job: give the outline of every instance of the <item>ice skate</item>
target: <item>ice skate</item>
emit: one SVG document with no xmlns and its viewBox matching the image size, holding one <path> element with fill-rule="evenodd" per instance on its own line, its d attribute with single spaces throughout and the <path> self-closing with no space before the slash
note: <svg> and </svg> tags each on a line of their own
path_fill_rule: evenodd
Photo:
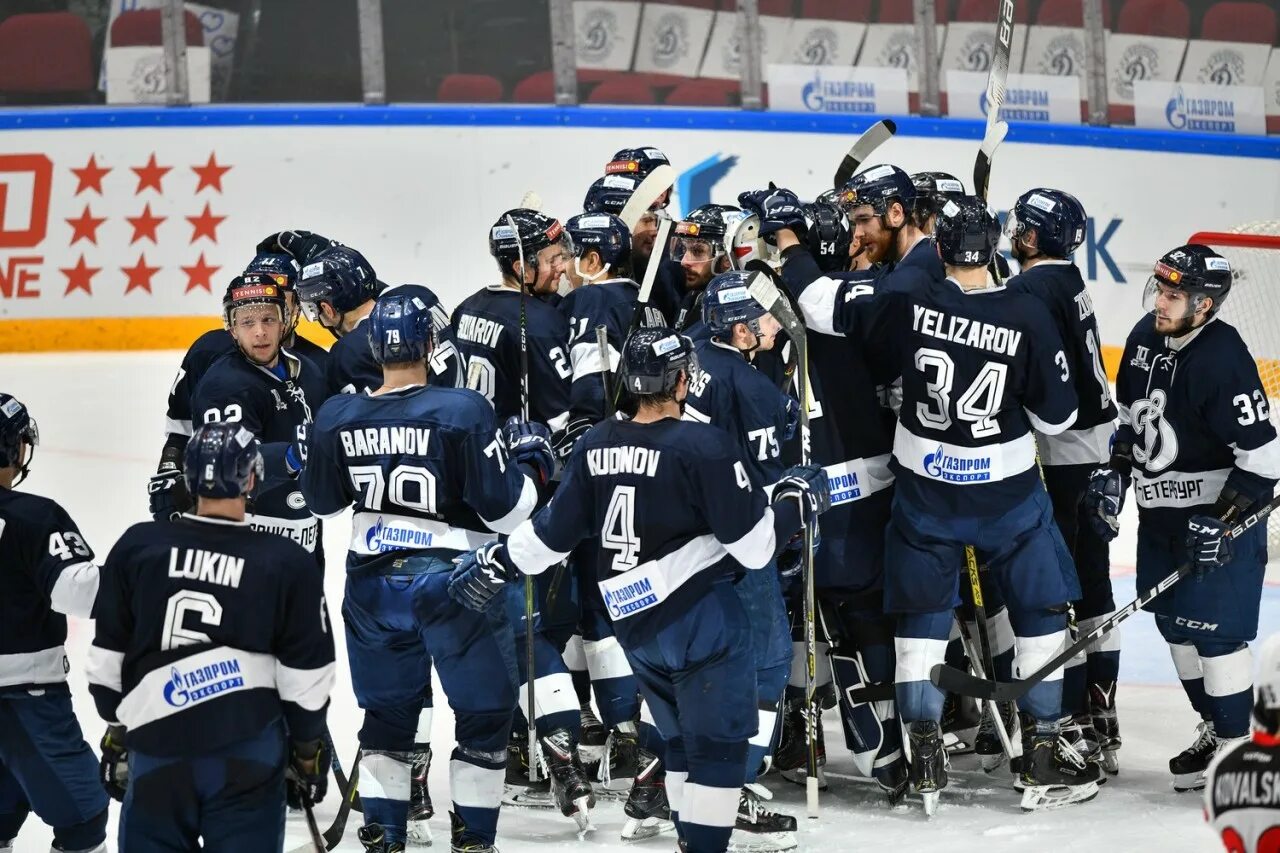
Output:
<svg viewBox="0 0 1280 853">
<path fill-rule="evenodd" d="M 388 842 L 385 838 L 385 832 L 382 826 L 378 824 L 369 824 L 358 828 L 357 833 L 357 838 L 363 846 L 365 853 L 403 853 L 405 847 L 403 843 L 397 842 Z"/>
<path fill-rule="evenodd" d="M 1022 792 L 1021 808 L 1025 811 L 1036 811 L 1056 809 L 1093 799 L 1098 793 L 1098 780 L 1101 775 L 1098 765 L 1085 760 L 1061 735 L 1060 727 L 1055 723 L 1038 722 L 1028 714 L 1020 714 L 1023 753 L 1018 778 Z"/>
<path fill-rule="evenodd" d="M 429 745 L 424 751 L 414 753 L 411 769 L 411 784 L 410 799 L 407 822 L 407 833 L 409 841 L 421 846 L 430 846 L 433 841 L 428 821 L 434 814 L 434 808 L 430 796 L 427 783 L 432 753 Z"/>
<path fill-rule="evenodd" d="M 1060 733 L 1067 746 L 1084 760 L 1093 764 L 1102 769 L 1102 751 L 1097 734 L 1092 725 L 1092 718 L 1087 713 L 1060 720 Z M 1107 779 L 1106 773 L 1099 773 L 1098 785 L 1106 784 Z"/>
<path fill-rule="evenodd" d="M 466 826 L 456 813 L 450 811 L 451 837 L 451 853 L 498 853 L 496 846 L 483 842 L 468 832 Z"/>
<path fill-rule="evenodd" d="M 638 771 L 639 757 L 639 749 L 637 735 L 633 732 L 624 731 L 619 727 L 608 734 L 603 761 L 599 763 L 597 776 L 592 777 L 601 784 L 596 793 L 617 798 L 624 797 L 631 786 L 632 782 Z"/>
<path fill-rule="evenodd" d="M 529 776 L 529 762 L 533 756 L 529 748 L 527 731 L 513 729 L 509 739 L 507 754 L 506 774 L 502 801 L 504 805 L 521 806 L 537 808 L 552 808 L 555 802 L 550 789 L 550 784 L 543 761 L 538 757 L 539 767 L 538 782 L 531 782 Z"/>
<path fill-rule="evenodd" d="M 980 717 L 976 703 L 970 698 L 948 693 L 944 701 L 941 723 L 945 748 L 952 755 L 965 755 L 975 752 L 975 740 L 979 729 Z"/>
<path fill-rule="evenodd" d="M 773 752 L 772 765 L 786 781 L 805 786 L 807 777 L 808 751 L 806 728 L 807 715 L 802 698 L 787 701 L 778 746 Z M 828 788 L 823 769 L 826 762 L 824 736 L 820 713 L 816 725 L 816 746 L 819 788 L 824 791 Z"/>
<path fill-rule="evenodd" d="M 901 755 L 887 766 L 875 768 L 873 775 L 881 790 L 885 793 L 888 804 L 891 808 L 899 806 L 905 798 L 908 788 L 908 765 L 905 757 Z"/>
<path fill-rule="evenodd" d="M 989 703 L 983 703 L 979 728 L 975 741 L 974 751 L 979 757 L 983 770 L 988 773 L 993 773 L 1005 764 L 1008 757 L 996 726 L 996 717 L 992 714 Z M 1006 733 L 1010 738 L 1011 742 L 1017 739 L 1017 718 L 1013 703 L 999 703 L 1000 717 Z"/>
<path fill-rule="evenodd" d="M 740 793 L 738 814 L 727 850 L 737 853 L 775 853 L 797 848 L 796 831 L 797 825 L 794 817 L 772 811 L 766 804 L 774 796 L 762 785 L 752 783 L 744 786 Z"/>
<path fill-rule="evenodd" d="M 1092 684 L 1089 689 L 1090 709 L 1093 727 L 1097 735 L 1101 752 L 1100 758 L 1102 767 L 1108 775 L 1118 775 L 1119 767 L 1118 752 L 1122 744 L 1119 728 L 1115 700 L 1116 682 Z"/>
<path fill-rule="evenodd" d="M 579 759 L 570 732 L 562 728 L 540 738 L 544 758 L 549 772 L 551 788 L 556 804 L 564 815 L 573 818 L 578 827 L 580 836 L 595 829 L 590 820 L 590 810 L 595 804 L 595 797 L 590 783 Z"/>
<path fill-rule="evenodd" d="M 605 755 L 609 731 L 599 719 L 589 703 L 580 706 L 580 715 L 581 731 L 577 751 L 583 766 L 590 778 L 599 778 L 602 760 Z"/>
<path fill-rule="evenodd" d="M 931 720 L 910 722 L 908 730 L 911 755 L 909 777 L 913 791 L 922 797 L 926 815 L 931 816 L 936 812 L 940 793 L 948 784 L 948 761 L 938 723 Z"/>
<path fill-rule="evenodd" d="M 665 771 L 660 758 L 640 748 L 638 755 L 640 769 L 634 778 L 624 809 L 627 819 L 621 835 L 623 841 L 640 841 L 674 829 L 674 824 L 670 819 L 670 809 L 666 794 Z"/>
<path fill-rule="evenodd" d="M 1169 768 L 1174 777 L 1173 786 L 1175 791 L 1182 792 L 1204 789 L 1207 768 L 1217 750 L 1219 741 L 1216 735 L 1213 720 L 1204 720 L 1198 725 L 1196 738 L 1191 745 L 1169 761 Z"/>
</svg>

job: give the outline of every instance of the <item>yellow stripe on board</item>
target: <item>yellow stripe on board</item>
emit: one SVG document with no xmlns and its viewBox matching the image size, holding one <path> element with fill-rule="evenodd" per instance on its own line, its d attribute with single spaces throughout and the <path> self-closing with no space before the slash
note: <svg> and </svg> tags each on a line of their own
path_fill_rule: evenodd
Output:
<svg viewBox="0 0 1280 853">
<path fill-rule="evenodd" d="M 111 350 L 117 351 L 138 350 L 187 349 L 194 340 L 206 331 L 221 327 L 220 318 L 204 316 L 150 316 L 125 318 L 48 318 L 13 320 L 0 320 L 0 353 Z M 305 337 L 327 348 L 333 339 L 329 332 L 317 324 L 303 320 L 298 327 Z"/>
</svg>

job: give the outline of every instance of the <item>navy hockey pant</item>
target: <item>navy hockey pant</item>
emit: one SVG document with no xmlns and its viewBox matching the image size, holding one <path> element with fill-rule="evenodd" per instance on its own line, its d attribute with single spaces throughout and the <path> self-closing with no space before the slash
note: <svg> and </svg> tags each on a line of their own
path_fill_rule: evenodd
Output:
<svg viewBox="0 0 1280 853">
<path fill-rule="evenodd" d="M 197 756 L 161 757 L 130 751 L 130 778 L 120 817 L 118 842 L 120 850 L 130 853 L 174 853 L 203 850 L 209 853 L 278 853 L 283 847 L 285 818 L 285 737 L 282 723 L 277 721 L 255 738 Z"/>
<path fill-rule="evenodd" d="M 1065 605 L 1081 595 L 1075 569 L 1053 518 L 1051 502 L 1039 483 L 1024 501 L 998 517 L 964 516 L 936 517 L 896 493 L 891 523 L 886 534 L 885 611 L 899 615 L 896 637 L 896 676 L 899 713 L 904 721 L 940 720 L 943 696 L 928 679 L 933 665 L 943 662 L 955 608 L 959 603 L 960 576 L 965 566 L 964 547 L 970 544 L 1004 594 L 1015 635 L 1014 675 L 1033 673 L 1057 652 L 1065 638 Z M 1033 687 L 1018 704 L 1038 719 L 1058 719 L 1061 703 L 1061 669 Z"/>
<path fill-rule="evenodd" d="M 674 821 L 689 853 L 720 853 L 726 849 L 737 816 L 739 792 L 745 781 L 749 739 L 757 732 L 756 680 L 750 629 L 738 595 L 727 578 L 717 582 L 680 617 L 641 643 L 624 642 L 624 647 L 659 730 L 668 745 L 666 787 Z"/>
<path fill-rule="evenodd" d="M 362 748 L 359 783 L 365 822 L 383 825 L 388 841 L 405 841 L 410 784 L 409 751 L 413 745 L 420 700 L 420 684 L 415 683 L 413 664 L 429 654 L 455 717 L 455 747 L 450 760 L 450 785 L 454 809 L 470 832 L 491 844 L 495 838 L 511 716 L 515 704 L 514 647 L 510 626 L 497 609 L 479 614 L 454 603 L 447 593 L 452 554 L 432 552 L 399 558 L 392 574 L 361 573 L 348 575 L 343 611 L 354 693 L 366 716 L 359 735 Z"/>
<path fill-rule="evenodd" d="M 782 699 L 791 666 L 792 652 L 791 634 L 776 565 L 772 562 L 761 569 L 748 571 L 736 582 L 735 586 L 750 627 L 756 676 L 758 715 L 758 733 L 750 740 L 746 782 L 755 782 L 765 759 L 770 754 L 778 719 L 778 707 Z"/>
<path fill-rule="evenodd" d="M 108 799 L 97 777 L 97 759 L 83 736 L 72 706 L 69 690 L 65 684 L 50 685 L 37 693 L 19 692 L 0 694 L 0 842 L 15 838 L 30 811 L 54 829 L 54 842 L 69 850 L 91 849 L 105 841 Z"/>
</svg>

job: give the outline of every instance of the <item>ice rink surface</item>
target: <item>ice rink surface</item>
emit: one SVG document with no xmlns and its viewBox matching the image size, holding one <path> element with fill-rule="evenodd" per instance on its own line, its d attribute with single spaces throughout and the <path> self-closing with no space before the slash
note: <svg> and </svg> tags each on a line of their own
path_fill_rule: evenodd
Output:
<svg viewBox="0 0 1280 853">
<path fill-rule="evenodd" d="M 801 851 L 839 851 L 853 849 L 958 853 L 1068 849 L 1099 851 L 1209 851 L 1222 849 L 1202 821 L 1200 796 L 1172 792 L 1166 761 L 1192 741 L 1196 721 L 1179 686 L 1167 650 L 1148 616 L 1140 614 L 1124 623 L 1121 680 L 1118 696 L 1122 734 L 1121 773 L 1106 784 L 1095 801 L 1056 812 L 1023 815 L 1007 773 L 987 778 L 972 757 L 957 758 L 937 816 L 927 821 L 917 800 L 891 811 L 876 790 L 855 779 L 834 714 L 825 715 L 831 789 L 823 796 L 820 820 L 803 819 L 803 790 L 771 775 L 761 780 L 776 792 L 774 805 L 799 817 Z M 39 422 L 41 438 L 30 479 L 20 488 L 56 499 L 70 512 L 101 560 L 128 525 L 147 519 L 146 480 L 155 470 L 162 441 L 166 395 L 182 356 L 180 352 L 0 355 L 0 390 L 22 399 Z M 633 845 L 621 843 L 622 803 L 602 802 L 593 814 L 597 831 L 578 841 L 572 821 L 555 813 L 503 808 L 498 845 L 506 853 L 578 849 L 672 850 L 675 837 L 667 835 Z M 438 849 L 448 845 L 448 755 L 452 745 L 452 720 L 437 684 L 431 790 L 438 814 L 431 822 Z M 328 722 L 347 770 L 356 748 L 359 713 L 350 691 L 341 631 L 337 634 L 339 673 Z M 75 704 L 88 740 L 96 747 L 103 730 L 87 691 L 83 669 L 92 623 L 73 620 L 68 645 Z M 342 563 L 349 522 L 341 517 L 326 524 L 324 539 L 329 566 L 326 584 L 330 613 L 337 616 L 343 588 Z M 1112 554 L 1117 604 L 1133 599 L 1134 520 L 1131 508 Z M 1280 578 L 1273 570 L 1263 600 L 1260 637 L 1280 629 Z M 44 853 L 52 834 L 32 815 L 17 841 L 17 853 Z M 286 851 L 305 845 L 306 829 L 300 817 L 289 817 Z M 316 810 L 323 830 L 336 812 L 338 798 L 331 780 L 330 797 Z M 341 851 L 360 851 L 354 832 L 360 815 L 353 815 Z M 112 803 L 111 840 L 112 851 L 118 806 Z"/>
</svg>

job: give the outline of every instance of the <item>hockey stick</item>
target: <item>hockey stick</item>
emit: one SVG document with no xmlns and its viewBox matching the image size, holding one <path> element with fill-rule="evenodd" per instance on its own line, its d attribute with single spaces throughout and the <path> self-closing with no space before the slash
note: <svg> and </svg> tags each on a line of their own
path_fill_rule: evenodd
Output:
<svg viewBox="0 0 1280 853">
<path fill-rule="evenodd" d="M 611 370 L 606 325 L 600 324 L 595 327 L 596 345 L 602 362 L 601 379 L 603 385 L 605 414 L 606 418 L 612 418 L 614 414 L 614 404 L 611 377 Z"/>
<path fill-rule="evenodd" d="M 331 757 L 331 766 L 340 791 L 346 792 L 349 787 L 349 781 L 344 771 L 330 732 L 326 726 L 325 737 L 325 742 Z M 362 812 L 362 807 L 357 793 L 351 807 L 355 812 Z"/>
<path fill-rule="evenodd" d="M 543 205 L 543 201 L 541 197 L 537 192 L 530 190 L 525 193 L 520 202 L 520 207 L 540 212 Z"/>
<path fill-rule="evenodd" d="M 817 518 L 807 519 L 804 532 L 804 553 L 803 574 L 804 592 L 805 674 L 806 730 L 807 757 L 806 770 L 806 800 L 808 818 L 817 819 L 819 812 L 819 787 L 817 753 L 817 724 L 818 712 L 816 690 L 817 647 L 816 638 L 816 608 L 814 578 L 814 545 L 817 534 Z M 801 463 L 810 465 L 810 432 L 809 417 L 810 393 L 807 363 L 807 331 L 785 296 L 773 281 L 774 271 L 762 262 L 754 262 L 747 267 L 753 272 L 748 284 L 749 294 L 772 315 L 786 331 L 797 351 L 798 362 L 797 383 L 800 399 Z"/>
<path fill-rule="evenodd" d="M 318 826 L 312 804 L 304 801 L 303 806 L 304 814 L 314 853 L 323 853 L 330 849 L 326 845 Z"/>
<path fill-rule="evenodd" d="M 931 672 L 931 681 L 941 689 L 984 700 L 1015 701 L 1024 695 L 1033 687 L 1157 597 L 1193 571 L 1195 564 L 1189 560 L 1158 583 L 1069 645 L 1057 655 L 1023 680 L 1004 683 L 978 677 L 943 664 L 936 665 Z M 1280 497 L 1274 497 L 1266 505 L 1231 528 L 1229 535 L 1234 539 L 1267 518 L 1280 504 Z"/>
<path fill-rule="evenodd" d="M 525 279 L 527 271 L 522 242 L 514 219 L 509 214 L 506 218 L 517 245 L 518 257 L 521 267 L 520 284 L 519 331 L 520 357 L 520 390 L 522 419 L 527 422 L 530 414 L 527 321 L 527 289 Z M 526 575 L 524 581 L 524 601 L 526 652 L 528 742 L 532 751 L 537 743 L 535 701 L 535 686 L 534 611 L 535 589 L 532 575 Z M 529 761 L 529 777 L 531 784 L 539 781 L 536 760 Z"/>
<path fill-rule="evenodd" d="M 998 706 L 995 702 L 989 702 L 988 711 L 993 714 L 993 723 L 1005 754 L 1011 761 L 1013 757 L 1013 745 L 1008 731 L 1005 727 L 1003 718 L 1000 714 Z M 977 644 L 969 633 L 966 623 L 957 612 L 957 621 L 961 636 L 961 643 L 972 664 L 976 667 L 981 666 L 977 663 L 978 657 Z M 982 667 L 978 674 L 982 675 L 988 672 L 994 673 L 993 662 L 991 668 Z"/>
<path fill-rule="evenodd" d="M 971 664 L 977 667 L 982 675 L 989 675 L 994 678 L 994 658 L 981 585 L 979 567 L 974 547 L 966 544 L 964 551 L 967 572 L 974 606 L 976 630 L 976 646 L 980 656 L 980 662 L 970 654 Z M 1012 747 L 1008 734 L 1005 729 L 997 702 L 989 701 L 987 710 L 992 716 L 1002 745 L 1008 757 L 1012 758 Z M 961 633 L 966 633 L 962 622 Z"/>
<path fill-rule="evenodd" d="M 987 111 L 985 132 L 975 164 L 974 177 L 974 191 L 980 198 L 987 199 L 992 160 L 995 150 L 1003 140 L 1008 131 L 1008 125 L 1000 120 L 999 113 L 1003 103 L 1010 65 L 1016 0 L 998 0 L 999 4 L 996 26 L 995 41 L 986 90 Z"/>
<path fill-rule="evenodd" d="M 618 215 L 626 225 L 628 229 L 633 231 L 644 214 L 648 212 L 661 195 L 673 186 L 678 176 L 669 164 L 663 164 L 653 169 L 636 188 Z"/>
<path fill-rule="evenodd" d="M 623 339 L 624 343 L 642 325 L 647 312 L 661 259 L 666 250 L 666 245 L 672 225 L 671 220 L 664 218 L 660 220 L 653 250 L 646 268 L 628 329 Z M 623 384 L 619 382 L 613 387 L 613 407 L 616 411 Z"/>
<path fill-rule="evenodd" d="M 896 132 L 896 125 L 891 119 L 884 119 L 873 125 L 861 134 L 845 155 L 834 174 L 833 186 L 837 191 L 843 187 L 875 149 L 893 137 Z"/>
</svg>

